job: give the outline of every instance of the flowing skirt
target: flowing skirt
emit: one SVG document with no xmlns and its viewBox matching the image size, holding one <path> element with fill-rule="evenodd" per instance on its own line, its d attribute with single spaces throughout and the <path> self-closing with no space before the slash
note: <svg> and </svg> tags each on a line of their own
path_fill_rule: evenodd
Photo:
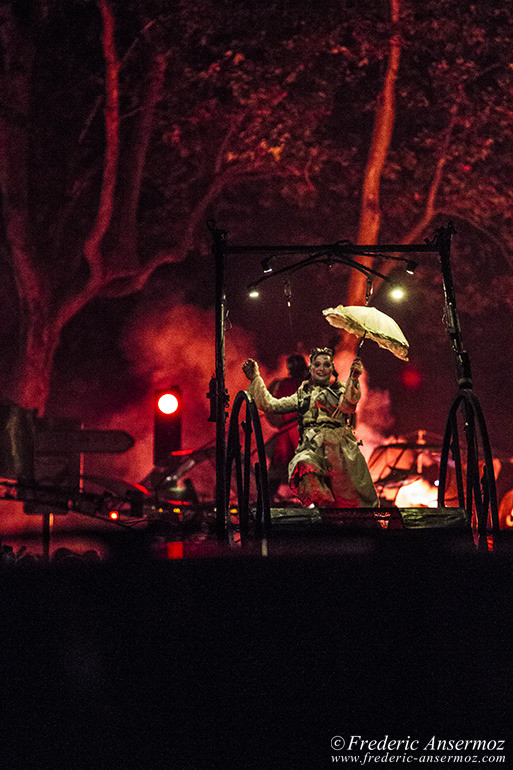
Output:
<svg viewBox="0 0 513 770">
<path fill-rule="evenodd" d="M 365 460 L 350 427 L 344 426 L 335 428 L 315 425 L 305 428 L 303 437 L 289 466 L 289 483 L 292 490 L 305 502 L 314 502 L 322 507 L 378 507 L 378 497 Z M 312 482 L 316 488 L 312 493 Z M 317 480 L 313 481 L 312 473 Z"/>
</svg>

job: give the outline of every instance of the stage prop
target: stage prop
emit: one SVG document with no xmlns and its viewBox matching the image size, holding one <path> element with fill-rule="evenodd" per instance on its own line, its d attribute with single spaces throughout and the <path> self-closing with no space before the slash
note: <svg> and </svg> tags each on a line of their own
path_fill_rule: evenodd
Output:
<svg viewBox="0 0 513 770">
<path fill-rule="evenodd" d="M 492 455 L 486 423 L 479 400 L 473 391 L 473 386 L 470 362 L 467 350 L 463 346 L 461 328 L 457 311 L 450 258 L 450 246 L 454 228 L 450 224 L 437 231 L 433 244 L 437 246 L 440 258 L 443 281 L 445 302 L 445 321 L 451 342 L 456 364 L 458 391 L 451 406 L 447 420 L 441 456 L 438 501 L 439 506 L 444 506 L 449 451 L 451 450 L 455 464 L 459 506 L 466 509 L 470 522 L 475 506 L 479 544 L 487 549 L 487 531 L 489 519 L 491 520 L 494 543 L 497 544 L 500 537 L 497 497 Z M 465 436 L 467 466 L 466 479 L 466 490 L 464 486 L 460 445 L 460 437 L 457 420 L 458 410 L 462 413 Z M 481 480 L 479 464 L 480 446 L 484 457 L 484 470 Z"/>
<path fill-rule="evenodd" d="M 281 517 L 270 507 L 265 450 L 257 407 L 243 390 L 236 395 L 226 443 L 226 424 L 229 400 L 225 382 L 226 257 L 258 252 L 263 255 L 264 276 L 253 283 L 254 287 L 275 276 L 320 263 L 340 263 L 367 276 L 367 305 L 372 291 L 372 280 L 375 276 L 391 284 L 390 278 L 359 262 L 353 257 L 375 255 L 404 262 L 410 274 L 416 264 L 397 254 L 439 254 L 445 298 L 445 319 L 455 359 L 458 389 L 448 416 L 440 457 L 438 509 L 398 509 L 387 518 L 385 509 L 375 510 L 369 518 L 354 516 L 385 529 L 400 521 L 403 530 L 461 528 L 463 513 L 468 533 L 475 514 L 480 545 L 488 548 L 488 525 L 491 520 L 495 546 L 500 533 L 492 455 L 484 415 L 473 389 L 469 356 L 463 346 L 450 264 L 451 225 L 439 228 L 432 241 L 410 245 L 356 245 L 346 242 L 317 246 L 260 247 L 228 245 L 226 233 L 210 223 L 215 269 L 215 374 L 210 383 L 210 419 L 216 422 L 216 447 L 199 449 L 196 457 L 181 458 L 176 468 L 168 468 L 159 476 L 151 476 L 151 490 L 110 479 L 87 478 L 80 473 L 80 456 L 86 452 L 106 453 L 127 451 L 133 444 L 133 438 L 121 431 L 84 431 L 78 426 L 38 417 L 35 412 L 11 403 L 0 404 L 0 498 L 23 502 L 25 512 L 42 516 L 43 553 L 48 559 L 50 540 L 50 513 L 76 512 L 91 517 L 102 518 L 132 529 L 138 525 L 175 527 L 183 536 L 187 505 L 193 516 L 209 515 L 191 498 L 172 499 L 178 476 L 202 457 L 216 457 L 215 524 L 217 540 L 234 542 L 233 514 L 237 516 L 242 541 L 247 536 L 254 519 L 254 534 L 266 537 Z M 376 321 L 392 321 L 371 307 L 345 308 L 340 306 L 324 311 L 329 321 L 358 335 L 362 343 L 368 337 L 405 360 L 408 354 L 408 344 L 398 327 L 376 327 Z M 451 453 L 454 462 L 458 507 L 452 508 L 445 505 L 448 461 Z M 281 253 L 290 256 L 307 253 L 306 258 L 269 273 L 270 258 Z M 232 467 L 237 481 L 237 507 L 229 511 Z M 249 510 L 249 487 L 254 476 L 257 490 L 256 514 Z M 319 512 L 325 522 L 332 514 L 341 523 L 351 515 L 348 511 Z M 254 434 L 258 462 L 251 466 L 251 442 Z M 288 517 L 288 527 L 295 516 L 282 512 L 281 523 Z M 245 405 L 245 418 L 239 427 L 240 412 Z M 458 414 L 463 421 L 463 437 L 458 425 Z M 364 313 L 367 317 L 356 321 L 356 313 Z M 99 488 L 99 492 L 88 491 L 91 486 Z"/>
<path fill-rule="evenodd" d="M 335 308 L 329 308 L 322 311 L 327 321 L 333 326 L 344 330 L 360 338 L 359 349 L 366 339 L 373 340 L 381 347 L 390 351 L 397 357 L 408 362 L 409 344 L 397 323 L 389 316 L 374 307 L 362 306 L 347 306 L 339 305 Z"/>
<path fill-rule="evenodd" d="M 438 503 L 440 508 L 445 508 L 445 486 L 450 452 L 456 467 L 459 508 L 466 511 L 469 529 L 472 516 L 475 508 L 479 536 L 485 536 L 490 519 L 494 538 L 499 536 L 497 501 L 491 449 L 485 421 L 477 396 L 473 393 L 468 352 L 463 348 L 450 265 L 450 245 L 454 229 L 451 223 L 437 230 L 433 239 L 422 244 L 357 245 L 346 241 L 325 245 L 299 245 L 272 247 L 228 245 L 227 234 L 210 221 L 208 225 L 212 236 L 212 249 L 215 267 L 215 374 L 210 383 L 210 419 L 216 422 L 216 530 L 219 539 L 226 539 L 230 527 L 228 509 L 230 481 L 227 468 L 226 423 L 229 399 L 225 382 L 225 335 L 226 301 L 225 274 L 227 257 L 260 254 L 264 257 L 262 264 L 264 275 L 249 286 L 254 292 L 260 284 L 272 277 L 295 271 L 314 264 L 343 264 L 367 276 L 367 304 L 372 290 L 372 280 L 374 276 L 391 283 L 388 277 L 358 262 L 354 256 L 374 256 L 406 262 L 406 272 L 412 273 L 416 264 L 400 254 L 436 254 L 440 260 L 444 291 L 446 324 L 456 362 L 458 391 L 448 416 L 441 456 Z M 466 489 L 463 482 L 462 450 L 456 416 L 460 406 L 463 411 L 467 464 Z M 272 256 L 281 255 L 308 255 L 303 259 L 276 270 L 271 269 Z M 407 341 L 398 346 L 397 339 L 392 352 L 402 358 L 407 356 Z M 479 442 L 484 456 L 484 470 L 482 482 L 479 477 Z M 263 500 L 263 521 L 271 521 L 270 511 Z M 326 315 L 342 317 L 341 307 L 325 311 Z M 373 337 L 380 344 L 385 342 L 387 334 Z M 259 457 L 264 451 L 255 432 Z M 227 454 L 233 457 L 234 447 L 230 446 Z M 239 500 L 239 506 L 245 511 L 244 500 Z M 258 417 L 251 417 L 256 426 Z M 353 334 L 358 326 L 353 322 Z M 235 430 L 231 428 L 230 435 L 235 436 Z M 365 340 L 364 332 L 357 334 Z M 486 544 L 486 537 L 480 539 Z"/>
<path fill-rule="evenodd" d="M 420 507 L 400 508 L 392 505 L 391 507 L 371 508 L 322 509 L 316 508 L 270 508 L 270 520 L 273 533 L 303 531 L 322 534 L 331 532 L 342 531 L 358 533 L 362 530 L 380 532 L 384 530 L 390 531 L 419 532 L 441 530 L 468 534 L 467 517 L 465 510 L 460 508 L 434 508 Z"/>
<path fill-rule="evenodd" d="M 271 521 L 270 516 L 270 505 L 267 470 L 267 463 L 263 438 L 257 407 L 244 391 L 240 391 L 235 398 L 230 419 L 228 435 L 226 477 L 227 482 L 226 497 L 229 501 L 232 464 L 235 465 L 238 505 L 238 513 L 240 537 L 243 541 L 248 536 L 250 527 L 249 514 L 250 481 L 252 472 L 251 463 L 251 438 L 254 431 L 256 443 L 258 460 L 254 467 L 254 473 L 257 489 L 257 499 L 255 517 L 255 532 L 258 537 L 269 530 Z M 242 446 L 240 442 L 239 417 L 243 404 L 246 406 L 245 419 L 241 425 L 244 435 L 244 449 L 243 460 L 241 455 Z M 233 529 L 231 517 L 227 517 L 226 525 L 228 538 L 233 541 Z"/>
</svg>

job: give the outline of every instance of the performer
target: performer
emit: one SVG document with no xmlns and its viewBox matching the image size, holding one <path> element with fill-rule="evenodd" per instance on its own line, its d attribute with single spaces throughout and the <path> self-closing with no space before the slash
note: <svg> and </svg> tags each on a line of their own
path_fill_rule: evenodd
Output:
<svg viewBox="0 0 513 770">
<path fill-rule="evenodd" d="M 349 377 L 345 385 L 336 380 L 330 385 L 331 378 L 334 374 L 333 351 L 328 348 L 315 348 L 310 355 L 310 378 L 301 385 L 296 393 L 287 397 L 278 399 L 271 396 L 259 374 L 258 364 L 252 359 L 247 359 L 242 366 L 245 375 L 251 382 L 247 391 L 261 411 L 283 414 L 297 412 L 300 440 L 294 456 L 289 465 L 289 486 L 305 505 L 315 504 L 320 507 L 377 507 L 378 498 L 366 462 L 359 448 L 351 426 L 352 418 L 361 395 L 359 381 L 363 368 L 359 357 L 353 361 Z"/>
</svg>

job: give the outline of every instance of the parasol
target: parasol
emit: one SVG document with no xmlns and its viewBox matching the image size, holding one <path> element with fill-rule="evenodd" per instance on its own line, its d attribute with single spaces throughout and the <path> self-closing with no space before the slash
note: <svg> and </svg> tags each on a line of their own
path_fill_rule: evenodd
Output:
<svg viewBox="0 0 513 770">
<path fill-rule="evenodd" d="M 403 360 L 408 361 L 409 344 L 397 323 L 389 316 L 373 307 L 365 306 L 347 306 L 339 305 L 335 308 L 329 308 L 322 311 L 327 320 L 331 325 L 345 330 L 363 339 L 368 338 L 372 339 L 381 347 L 391 351 L 394 355 Z"/>
</svg>

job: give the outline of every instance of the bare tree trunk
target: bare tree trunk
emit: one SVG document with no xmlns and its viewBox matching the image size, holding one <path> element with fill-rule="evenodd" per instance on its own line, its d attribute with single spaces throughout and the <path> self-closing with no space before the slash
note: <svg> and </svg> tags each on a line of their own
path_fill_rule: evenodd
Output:
<svg viewBox="0 0 513 770">
<path fill-rule="evenodd" d="M 395 115 L 395 89 L 401 55 L 401 42 L 398 29 L 401 10 L 401 0 L 390 0 L 392 31 L 390 42 L 390 54 L 382 92 L 379 97 L 371 143 L 365 173 L 362 192 L 361 210 L 357 243 L 377 244 L 381 213 L 380 202 L 380 183 L 391 140 Z M 351 271 L 347 291 L 347 305 L 363 304 L 365 297 L 366 277 L 358 271 Z M 372 266 L 372 258 L 358 258 L 361 263 Z M 353 336 L 351 345 L 355 344 Z"/>
<path fill-rule="evenodd" d="M 31 235 L 29 208 L 29 189 L 30 123 L 32 96 L 31 88 L 34 59 L 34 48 L 29 38 L 20 26 L 10 3 L 2 2 L 0 6 L 0 38 L 2 49 L 1 98 L 4 108 L 0 118 L 0 178 L 2 197 L 2 211 L 5 227 L 7 252 L 10 258 L 18 297 L 19 324 L 21 328 L 17 365 L 4 395 L 25 407 L 41 409 L 46 400 L 49 379 L 45 372 L 42 351 L 46 345 L 43 336 L 46 332 L 40 313 L 46 313 L 48 294 L 47 280 L 34 268 L 34 244 Z M 31 370 L 29 374 L 27 363 Z"/>
<path fill-rule="evenodd" d="M 60 331 L 55 325 L 39 317 L 35 319 L 31 318 L 28 322 L 25 337 L 21 345 L 19 359 L 19 364 L 12 383 L 12 400 L 23 407 L 37 410 L 40 414 L 44 413 L 45 406 L 49 395 L 51 375 L 55 354 L 59 343 Z"/>
<path fill-rule="evenodd" d="M 30 130 L 34 49 L 29 33 L 19 24 L 11 3 L 0 1 L 0 37 L 3 64 L 1 94 L 5 107 L 0 119 L 0 179 L 7 244 L 18 295 L 20 332 L 18 362 L 5 395 L 24 407 L 43 410 L 49 393 L 52 364 L 64 324 L 97 293 L 103 279 L 103 268 L 100 251 L 102 240 L 111 221 L 117 173 L 119 137 L 118 90 L 118 66 L 114 42 L 114 20 L 108 0 L 97 0 L 103 24 L 102 40 L 106 66 L 106 105 L 105 109 L 106 143 L 104 172 L 96 220 L 83 250 L 90 269 L 89 279 L 81 292 L 65 298 L 58 290 L 52 290 L 48 273 L 39 265 L 32 236 L 29 197 L 29 162 L 32 138 Z"/>
<path fill-rule="evenodd" d="M 51 274 L 47 255 L 37 253 L 37 242 L 32 238 L 33 218 L 30 189 L 29 161 L 37 156 L 37 138 L 31 131 L 32 110 L 31 95 L 34 56 L 33 29 L 19 20 L 11 0 L 0 0 L 0 41 L 3 50 L 0 57 L 3 79 L 0 86 L 0 181 L 6 237 L 6 251 L 9 255 L 18 295 L 20 324 L 19 361 L 5 395 L 25 407 L 43 410 L 49 392 L 52 363 L 64 325 L 94 297 L 123 295 L 141 288 L 154 270 L 165 263 L 182 261 L 194 243 L 199 228 L 213 203 L 225 189 L 243 179 L 256 178 L 263 174 L 296 175 L 297 171 L 281 164 L 232 167 L 226 160 L 227 148 L 232 136 L 236 136 L 239 124 L 231 126 L 211 163 L 212 175 L 201 197 L 191 209 L 187 226 L 175 246 L 142 263 L 137 252 L 137 221 L 140 193 L 156 111 L 162 91 L 167 60 L 156 42 L 151 48 L 146 85 L 132 132 L 121 147 L 120 132 L 119 83 L 120 62 L 116 51 L 115 20 L 111 0 L 95 0 L 101 19 L 101 41 L 104 63 L 104 138 L 102 179 L 98 193 L 94 221 L 82 245 L 82 259 L 78 269 L 68 275 Z M 93 194 L 91 188 L 93 175 L 84 175 L 76 165 L 76 176 L 69 185 L 70 198 L 50 239 L 59 255 L 63 251 L 61 235 L 78 199 L 87 193 L 88 206 Z M 99 105 L 98 99 L 85 123 L 89 127 Z"/>
</svg>

